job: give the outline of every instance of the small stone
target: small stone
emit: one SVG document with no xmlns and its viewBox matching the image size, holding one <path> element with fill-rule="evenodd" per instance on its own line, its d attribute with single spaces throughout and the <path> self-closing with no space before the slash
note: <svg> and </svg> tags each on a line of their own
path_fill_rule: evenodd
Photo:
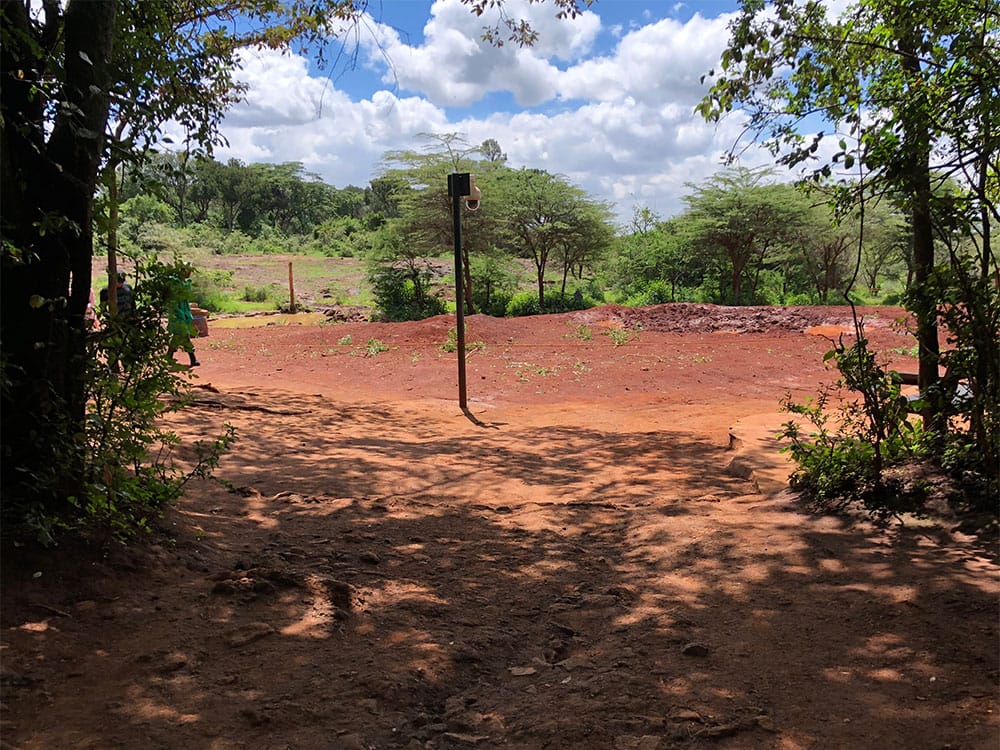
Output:
<svg viewBox="0 0 1000 750">
<path fill-rule="evenodd" d="M 362 562 L 374 565 L 377 565 L 381 563 L 381 559 L 379 555 L 374 552 L 370 551 L 365 551 L 360 554 L 359 558 Z"/>
<path fill-rule="evenodd" d="M 239 647 L 243 646 L 277 632 L 274 627 L 266 623 L 260 622 L 248 624 L 230 632 L 226 637 L 226 643 L 232 647 Z"/>
<path fill-rule="evenodd" d="M 766 715 L 756 716 L 756 722 L 758 727 L 766 731 L 774 733 L 778 732 L 778 729 L 772 718 Z"/>
<path fill-rule="evenodd" d="M 688 709 L 679 709 L 670 714 L 670 720 L 677 722 L 692 722 L 703 723 L 703 717 L 698 712 Z"/>
<path fill-rule="evenodd" d="M 660 737 L 653 735 L 634 736 L 630 735 L 620 735 L 614 739 L 614 750 L 656 750 L 660 747 L 661 741 Z"/>
<path fill-rule="evenodd" d="M 335 746 L 338 750 L 367 750 L 367 746 L 361 736 L 357 732 L 343 735 L 337 739 Z"/>
<path fill-rule="evenodd" d="M 333 579 L 323 579 L 321 583 L 327 594 L 331 602 L 337 609 L 348 611 L 352 608 L 353 589 L 351 585 L 345 582 Z"/>
<path fill-rule="evenodd" d="M 189 665 L 189 660 L 188 656 L 181 652 L 173 652 L 166 655 L 161 661 L 158 669 L 162 673 L 170 673 L 178 671 Z"/>
<path fill-rule="evenodd" d="M 704 657 L 708 656 L 710 652 L 708 647 L 702 643 L 689 643 L 683 647 L 682 654 L 686 656 L 699 657 Z"/>
</svg>

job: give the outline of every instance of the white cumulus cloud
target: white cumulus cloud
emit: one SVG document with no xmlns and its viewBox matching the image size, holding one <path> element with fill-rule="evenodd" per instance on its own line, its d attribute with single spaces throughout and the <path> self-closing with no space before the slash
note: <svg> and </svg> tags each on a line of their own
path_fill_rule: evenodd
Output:
<svg viewBox="0 0 1000 750">
<path fill-rule="evenodd" d="M 247 56 L 240 77 L 250 86 L 245 101 L 232 109 L 222 127 L 230 146 L 216 152 L 220 158 L 236 157 L 247 161 L 299 161 L 334 186 L 365 185 L 377 175 L 385 152 L 421 148 L 421 133 L 458 133 L 474 146 L 489 138 L 498 140 L 512 167 L 541 168 L 567 177 L 595 198 L 614 203 L 619 220 L 627 220 L 636 204 L 648 206 L 668 217 L 683 208 L 684 183 L 703 179 L 718 169 L 723 152 L 735 143 L 742 124 L 737 118 L 709 125 L 693 109 L 708 89 L 699 79 L 717 63 L 727 37 L 728 16 L 648 19 L 641 15 L 620 29 L 620 36 L 600 19 L 601 3 L 574 20 L 555 20 L 551 4 L 508 0 L 507 7 L 512 16 L 523 11 L 539 33 L 539 43 L 527 49 L 509 43 L 498 49 L 480 40 L 483 25 L 493 22 L 485 16 L 479 19 L 457 0 L 435 0 L 419 37 L 407 38 L 390 25 L 391 3 L 384 4 L 384 18 L 368 20 L 359 37 L 359 64 L 382 80 L 363 96 L 347 94 L 350 69 L 335 77 L 315 71 L 304 57 L 264 52 Z M 752 150 L 744 158 L 763 163 L 765 157 Z"/>
</svg>

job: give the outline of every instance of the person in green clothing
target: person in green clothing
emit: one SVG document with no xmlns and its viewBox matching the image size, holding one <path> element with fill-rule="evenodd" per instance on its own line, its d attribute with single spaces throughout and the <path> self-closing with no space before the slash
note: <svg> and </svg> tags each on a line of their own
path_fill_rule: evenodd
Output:
<svg viewBox="0 0 1000 750">
<path fill-rule="evenodd" d="M 173 357 L 177 349 L 182 349 L 188 353 L 190 360 L 190 367 L 201 365 L 196 356 L 192 338 L 196 333 L 190 303 L 192 296 L 192 283 L 190 278 L 191 270 L 189 266 L 185 266 L 180 275 L 172 277 L 171 298 L 169 302 L 167 327 L 170 335 L 169 356 Z"/>
</svg>

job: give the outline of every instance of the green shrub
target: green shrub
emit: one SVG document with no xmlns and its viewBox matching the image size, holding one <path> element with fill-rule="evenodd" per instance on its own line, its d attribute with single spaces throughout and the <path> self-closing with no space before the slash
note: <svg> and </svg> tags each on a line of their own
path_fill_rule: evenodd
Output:
<svg viewBox="0 0 1000 750">
<path fill-rule="evenodd" d="M 472 294 L 472 304 L 478 312 L 498 317 L 504 316 L 517 284 L 517 279 L 510 262 L 490 256 L 473 256 L 471 260 Z"/>
<path fill-rule="evenodd" d="M 190 401 L 191 381 L 168 352 L 170 337 L 162 319 L 175 287 L 170 278 L 179 272 L 179 262 L 164 264 L 153 258 L 136 258 L 134 280 L 135 312 L 127 318 L 104 319 L 102 326 L 87 337 L 86 404 L 82 435 L 62 424 L 55 434 L 62 436 L 56 445 L 53 461 L 70 462 L 82 468 L 82 483 L 68 495 L 62 487 L 52 486 L 37 495 L 62 496 L 68 502 L 51 508 L 25 504 L 14 498 L 4 498 L 2 509 L 4 536 L 47 544 L 55 543 L 63 533 L 85 533 L 97 541 L 123 540 L 150 530 L 166 504 L 177 498 L 190 478 L 210 476 L 219 459 L 235 439 L 235 430 L 227 424 L 222 435 L 195 444 L 193 458 L 189 453 L 182 462 L 176 455 L 182 439 L 163 426 L 163 414 L 182 410 Z M 32 477 L 40 491 L 57 476 Z"/>
<path fill-rule="evenodd" d="M 674 293 L 669 283 L 662 280 L 656 280 L 645 284 L 639 289 L 633 292 L 624 300 L 623 304 L 632 307 L 636 307 L 668 303 L 674 301 Z"/>
<path fill-rule="evenodd" d="M 270 289 L 266 286 L 255 287 L 247 284 L 244 288 L 241 299 L 248 302 L 266 302 L 270 296 Z"/>
<path fill-rule="evenodd" d="M 375 303 L 382 319 L 396 322 L 422 319 L 445 313 L 447 308 L 443 300 L 426 292 L 431 274 L 427 271 L 420 273 L 420 284 L 415 283 L 410 271 L 390 266 L 375 269 L 370 275 Z"/>
<path fill-rule="evenodd" d="M 389 350 L 389 346 L 380 340 L 375 338 L 370 338 L 366 346 L 366 353 L 368 357 L 374 357 L 381 353 Z"/>
<path fill-rule="evenodd" d="M 788 396 L 782 401 L 782 409 L 805 419 L 813 428 L 805 434 L 796 419 L 786 422 L 779 436 L 791 442 L 783 450 L 790 454 L 797 467 L 790 477 L 792 487 L 801 491 L 806 500 L 820 507 L 836 509 L 859 502 L 873 517 L 883 518 L 905 511 L 918 510 L 912 497 L 906 496 L 897 480 L 888 477 L 887 470 L 927 454 L 928 440 L 918 421 L 911 419 L 908 402 L 901 394 L 898 379 L 877 363 L 859 326 L 859 337 L 852 346 L 839 345 L 826 356 L 835 360 L 841 377 L 835 385 L 822 391 L 815 402 L 795 403 Z M 841 404 L 835 411 L 828 408 L 833 395 L 850 397 L 837 399 Z"/>
<path fill-rule="evenodd" d="M 530 292 L 521 292 L 513 295 L 508 303 L 504 314 L 508 317 L 517 317 L 541 314 L 537 294 Z"/>
</svg>

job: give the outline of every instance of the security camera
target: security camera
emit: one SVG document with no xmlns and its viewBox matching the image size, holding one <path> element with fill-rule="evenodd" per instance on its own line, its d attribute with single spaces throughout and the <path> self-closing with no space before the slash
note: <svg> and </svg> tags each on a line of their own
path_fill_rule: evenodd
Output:
<svg viewBox="0 0 1000 750">
<path fill-rule="evenodd" d="M 469 211 L 475 211 L 479 208 L 481 200 L 481 190 L 477 187 L 473 187 L 470 195 L 465 197 L 465 202 L 466 206 Z"/>
<path fill-rule="evenodd" d="M 474 176 L 470 175 L 470 194 L 464 197 L 466 206 L 469 211 L 475 211 L 479 208 L 481 200 L 481 191 L 475 184 Z"/>
</svg>

